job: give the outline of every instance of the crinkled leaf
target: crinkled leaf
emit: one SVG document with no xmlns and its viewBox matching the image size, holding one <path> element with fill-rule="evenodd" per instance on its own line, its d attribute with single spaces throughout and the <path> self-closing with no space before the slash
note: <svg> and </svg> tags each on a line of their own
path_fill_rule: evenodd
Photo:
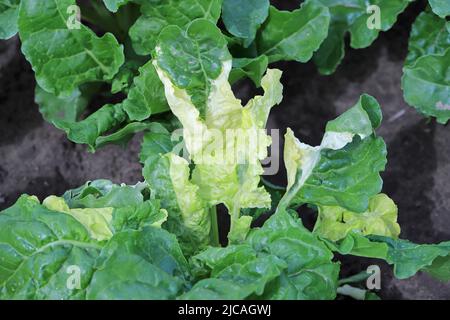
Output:
<svg viewBox="0 0 450 320">
<path fill-rule="evenodd" d="M 164 227 L 179 237 L 184 252 L 189 255 L 194 253 L 208 245 L 210 240 L 209 235 L 211 226 L 211 222 L 207 205 L 198 195 L 198 187 L 189 181 L 190 174 L 189 169 L 188 162 L 172 153 L 148 158 L 145 163 L 143 174 L 151 190 L 153 197 L 161 201 L 161 205 L 169 212 L 168 220 Z"/>
<path fill-rule="evenodd" d="M 408 55 L 406 59 L 405 65 L 413 65 L 419 57 L 432 54 L 443 54 L 448 47 L 450 47 L 450 22 L 440 18 L 433 14 L 428 12 L 422 12 L 417 18 L 412 27 L 409 42 Z"/>
<path fill-rule="evenodd" d="M 66 213 L 72 216 L 84 226 L 89 231 L 91 238 L 95 239 L 99 241 L 108 240 L 116 233 L 128 229 L 139 230 L 146 226 L 161 227 L 163 223 L 167 220 L 167 210 L 161 209 L 158 201 L 141 201 L 136 204 L 132 204 L 124 206 L 89 208 L 70 208 L 63 198 L 51 196 L 44 200 L 43 205 L 50 210 Z M 124 187 L 119 190 L 123 193 L 122 197 L 129 193 Z"/>
<path fill-rule="evenodd" d="M 8 39 L 14 36 L 18 31 L 18 26 L 17 24 L 20 0 L 0 0 L 0 39 Z"/>
<path fill-rule="evenodd" d="M 189 276 L 188 265 L 177 242 L 176 237 L 164 230 L 146 226 L 142 231 L 128 231 L 117 234 L 107 243 L 95 263 L 96 270 L 86 291 L 86 298 L 107 300 L 114 299 L 152 300 L 167 299 L 173 299 L 183 292 Z"/>
<path fill-rule="evenodd" d="M 224 0 L 222 7 L 222 18 L 226 28 L 233 35 L 243 40 L 244 47 L 248 47 L 253 41 L 255 39 L 256 33 L 259 28 L 266 19 L 268 17 L 270 2 L 269 0 L 249 0 L 245 1 L 235 0 Z"/>
<path fill-rule="evenodd" d="M 118 232 L 107 242 L 94 240 L 90 235 L 86 224 L 80 223 L 73 215 L 46 208 L 34 197 L 22 196 L 15 205 L 0 214 L 1 241 L 0 248 L 0 298 L 5 299 L 132 299 L 164 299 L 174 298 L 181 293 L 188 280 L 189 273 L 188 266 L 174 236 L 161 229 L 147 226 L 140 230 Z M 79 275 L 80 284 L 72 280 Z M 84 211 L 86 215 L 96 213 Z"/>
<path fill-rule="evenodd" d="M 148 3 L 142 2 L 141 12 L 142 14 L 131 28 L 129 32 L 132 42 L 134 50 L 141 55 L 148 55 L 154 50 L 159 35 L 166 26 L 176 26 L 183 28 L 195 19 L 202 18 L 206 19 L 216 24 L 220 16 L 221 8 L 221 0 L 155 0 Z"/>
<path fill-rule="evenodd" d="M 269 57 L 269 62 L 273 62 L 281 60 L 293 60 L 301 62 L 306 62 L 311 59 L 312 55 L 316 51 L 327 36 L 330 19 L 329 10 L 317 1 L 308 1 L 301 5 L 301 8 L 291 12 L 278 10 L 274 7 L 270 8 L 269 17 L 258 33 L 256 40 L 259 55 L 263 54 Z"/>
<path fill-rule="evenodd" d="M 323 206 L 339 206 L 355 212 L 363 212 L 368 209 L 369 199 L 381 191 L 382 183 L 380 172 L 384 170 L 386 163 L 386 146 L 382 139 L 375 136 L 374 131 L 380 124 L 382 115 L 380 107 L 374 98 L 363 94 L 357 105 L 327 124 L 325 135 L 320 146 L 314 147 L 304 144 L 297 140 L 289 128 L 285 138 L 285 153 L 284 157 L 288 175 L 288 193 L 295 196 L 295 203 L 306 203 Z"/>
<path fill-rule="evenodd" d="M 407 103 L 415 108 L 420 112 L 428 116 L 436 117 L 437 121 L 444 124 L 447 123 L 450 118 L 450 48 L 443 55 L 435 54 L 423 56 L 417 60 L 414 64 L 405 66 L 403 70 L 402 87 L 404 93 L 404 97 Z"/>
<path fill-rule="evenodd" d="M 141 204 L 144 200 L 144 196 L 143 194 L 146 190 L 145 184 L 140 183 L 135 186 L 117 185 L 108 180 L 94 180 L 96 181 L 88 182 L 78 188 L 66 191 L 63 196 L 64 199 L 70 208 L 98 208 L 111 207 L 116 208 L 128 206 L 133 206 Z"/>
<path fill-rule="evenodd" d="M 394 202 L 384 194 L 380 194 L 371 198 L 369 202 L 369 207 L 367 211 L 363 213 L 355 213 L 340 207 L 329 207 L 327 206 L 319 207 L 319 212 L 318 219 L 314 228 L 314 232 L 323 237 L 333 241 L 337 241 L 346 237 L 351 232 L 358 232 L 364 235 L 378 235 L 397 238 L 400 233 L 400 227 L 397 222 L 398 209 Z"/>
<path fill-rule="evenodd" d="M 68 24 L 70 14 L 68 8 L 76 4 L 75 0 L 59 0 L 47 1 L 21 0 L 18 20 L 20 37 L 22 41 L 22 51 L 32 66 L 38 83 L 44 90 L 59 96 L 69 96 L 82 84 L 87 82 L 111 80 L 118 71 L 124 60 L 123 49 L 112 34 L 107 33 L 102 37 L 97 37 L 93 31 L 80 24 L 80 28 L 69 29 Z"/>
<path fill-rule="evenodd" d="M 113 208 L 97 208 L 75 209 L 70 209 L 63 199 L 55 196 L 50 196 L 44 200 L 43 205 L 50 210 L 69 214 L 82 224 L 89 232 L 91 238 L 100 241 L 107 240 L 111 238 L 113 234 L 109 226 L 112 219 Z"/>
<path fill-rule="evenodd" d="M 84 291 L 94 271 L 94 263 L 102 247 L 90 237 L 87 229 L 70 215 L 51 211 L 40 205 L 37 199 L 29 196 L 22 196 L 15 205 L 0 214 L 0 257 L 0 298 L 5 299 L 81 299 L 85 297 Z M 67 272 L 70 266 L 76 266 L 80 268 L 81 289 L 71 289 L 66 284 L 70 275 Z"/>
<path fill-rule="evenodd" d="M 280 82 L 281 72 L 277 70 L 269 70 L 262 80 L 262 86 L 265 91 L 265 95 L 255 97 L 243 108 L 239 100 L 235 98 L 228 80 L 231 67 L 231 61 L 227 53 L 222 56 L 215 66 L 221 72 L 215 80 L 206 80 L 210 87 L 207 102 L 202 115 L 189 94 L 189 90 L 179 86 L 173 79 L 177 77 L 167 73 L 167 69 L 160 67 L 160 57 L 156 58 L 155 63 L 159 75 L 165 87 L 166 97 L 172 111 L 184 127 L 184 142 L 191 159 L 196 163 L 192 175 L 192 182 L 199 187 L 199 195 L 207 204 L 212 205 L 223 203 L 227 206 L 231 216 L 231 234 L 234 239 L 244 239 L 245 233 L 238 236 L 234 229 L 244 230 L 243 226 L 249 226 L 248 220 L 239 220 L 240 208 L 270 207 L 270 196 L 259 184 L 259 176 L 264 172 L 260 163 L 267 155 L 267 148 L 271 142 L 264 130 L 271 107 L 281 102 L 282 96 L 282 86 Z M 210 52 L 215 42 L 207 41 L 201 43 L 204 51 Z M 210 31 L 203 29 L 198 31 L 198 38 L 204 38 L 202 33 L 209 35 Z M 165 41 L 165 37 L 160 37 L 161 42 Z M 159 44 L 158 48 L 166 45 Z M 166 58 L 162 57 L 164 64 Z"/>
<path fill-rule="evenodd" d="M 276 186 L 272 184 L 265 180 L 262 180 L 264 187 L 271 197 L 271 208 L 245 208 L 241 210 L 241 214 L 252 216 L 253 220 L 257 219 L 262 215 L 266 213 L 275 212 L 276 208 L 277 208 L 279 203 L 286 191 L 287 190 L 283 187 Z"/>
<path fill-rule="evenodd" d="M 210 248 L 192 258 L 191 263 L 193 270 L 202 270 L 196 275 L 203 277 L 209 276 L 210 278 L 198 281 L 182 298 L 187 299 L 201 299 L 203 294 L 211 294 L 202 298 L 230 299 L 256 298 L 265 299 L 333 299 L 336 295 L 337 279 L 340 265 L 332 262 L 333 255 L 326 246 L 304 227 L 298 219 L 292 217 L 284 211 L 280 211 L 270 218 L 262 228 L 252 230 L 246 241 L 239 245 L 232 245 L 225 248 Z"/>
</svg>

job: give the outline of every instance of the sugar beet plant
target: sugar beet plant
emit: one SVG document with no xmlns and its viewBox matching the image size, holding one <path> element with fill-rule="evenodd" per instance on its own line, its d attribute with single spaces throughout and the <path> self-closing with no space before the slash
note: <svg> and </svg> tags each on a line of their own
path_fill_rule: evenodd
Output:
<svg viewBox="0 0 450 320">
<path fill-rule="evenodd" d="M 382 190 L 381 172 L 385 168 L 387 150 L 384 142 L 375 132 L 382 120 L 381 108 L 373 97 L 365 94 L 347 111 L 328 123 L 320 146 L 311 146 L 300 142 L 289 128 L 285 135 L 284 158 L 289 181 L 286 188 L 275 187 L 264 181 L 261 161 L 266 158 L 271 139 L 264 130 L 271 109 L 282 101 L 282 71 L 268 68 L 269 63 L 291 60 L 306 62 L 313 59 L 321 73 L 331 74 L 343 58 L 345 38 L 349 32 L 351 48 L 368 47 L 381 32 L 391 28 L 399 15 L 413 1 L 407 0 L 311 0 L 302 2 L 295 11 L 280 11 L 265 0 L 117 0 L 91 1 L 59 0 L 0 0 L 0 38 L 7 39 L 18 33 L 23 53 L 36 74 L 36 100 L 45 119 L 66 132 L 71 141 L 88 145 L 92 152 L 108 143 L 125 144 L 136 132 L 144 132 L 140 159 L 145 180 L 133 186 L 117 185 L 105 180 L 92 181 L 61 196 L 51 196 L 42 201 L 31 195 L 22 195 L 16 204 L 0 213 L 0 298 L 9 299 L 335 299 L 338 292 L 356 294 L 342 285 L 352 280 L 340 278 L 340 264 L 335 254 L 375 258 L 393 265 L 395 277 L 403 279 L 422 271 L 444 281 L 450 280 L 450 242 L 435 244 L 416 244 L 400 239 L 396 204 Z M 408 56 L 404 66 L 403 87 L 406 101 L 422 113 L 445 124 L 450 118 L 450 26 L 445 17 L 450 14 L 450 1 L 430 0 L 429 6 L 417 19 L 412 28 Z M 231 89 L 231 84 L 246 76 L 265 92 L 243 106 Z M 226 207 L 231 223 L 226 246 L 220 244 L 216 208 L 220 203 Z M 317 210 L 317 221 L 312 231 L 304 227 L 300 218 L 305 204 Z M 261 213 L 272 214 L 262 227 L 252 227 L 252 223 Z M 182 128 L 182 141 L 173 141 L 172 132 Z M 92 107 L 97 101 L 105 101 L 104 106 Z M 189 156 L 181 157 L 180 149 L 186 150 Z M 358 298 L 374 298 L 363 292 Z"/>
</svg>

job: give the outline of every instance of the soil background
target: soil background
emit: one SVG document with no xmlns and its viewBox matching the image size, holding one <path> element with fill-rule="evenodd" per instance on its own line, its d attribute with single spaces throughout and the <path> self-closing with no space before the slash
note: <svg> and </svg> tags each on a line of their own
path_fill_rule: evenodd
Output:
<svg viewBox="0 0 450 320">
<path fill-rule="evenodd" d="M 313 63 L 302 64 L 293 62 L 275 64 L 283 71 L 284 99 L 281 105 L 273 109 L 269 124 L 269 128 L 280 128 L 283 135 L 286 127 L 291 127 L 302 141 L 315 145 L 320 143 L 326 123 L 355 104 L 362 93 L 368 93 L 377 98 L 383 108 L 384 122 L 378 132 L 385 140 L 388 146 L 388 166 L 383 174 L 384 184 L 383 191 L 393 198 L 399 208 L 399 222 L 402 227 L 401 237 L 420 243 L 434 243 L 450 239 L 450 127 L 437 124 L 434 120 L 425 119 L 404 102 L 401 87 L 402 65 L 407 53 L 408 38 L 412 22 L 425 6 L 423 1 L 412 3 L 393 29 L 380 35 L 379 39 L 369 48 L 361 50 L 347 49 L 346 57 L 335 74 L 328 76 L 319 75 Z M 142 180 L 141 169 L 138 159 L 140 136 L 136 136 L 126 149 L 110 145 L 91 155 L 84 146 L 76 145 L 67 140 L 65 134 L 44 121 L 34 101 L 35 80 L 31 68 L 20 52 L 19 40 L 15 38 L 7 41 L 0 41 L 0 210 L 12 205 L 21 194 L 25 193 L 37 195 L 40 199 L 53 194 L 58 195 L 87 181 L 103 178 L 119 183 L 135 183 Z M 382 272 L 382 288 L 378 294 L 385 299 L 450 299 L 450 284 L 443 284 L 422 273 L 406 280 L 395 280 L 390 267 L 377 261 L 344 257 L 341 271 L 345 275 L 355 274 L 375 263 L 380 265 Z M 245 81 L 234 88 L 241 98 L 246 99 L 254 95 L 255 89 Z M 292 9 L 298 7 L 298 1 L 276 1 L 277 8 Z M 280 184 L 285 184 L 285 174 L 282 169 L 279 175 L 269 179 Z M 307 223 L 313 218 L 313 214 L 307 210 L 299 213 Z"/>
</svg>

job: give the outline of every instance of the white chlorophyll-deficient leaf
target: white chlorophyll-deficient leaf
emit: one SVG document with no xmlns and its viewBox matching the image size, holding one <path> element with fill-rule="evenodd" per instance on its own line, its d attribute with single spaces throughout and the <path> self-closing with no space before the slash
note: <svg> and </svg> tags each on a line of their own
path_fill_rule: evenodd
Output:
<svg viewBox="0 0 450 320">
<path fill-rule="evenodd" d="M 203 52 L 194 56 L 188 51 L 184 52 L 175 50 L 180 47 L 174 40 L 180 37 L 180 29 L 168 28 L 162 33 L 156 51 L 155 65 L 165 88 L 166 97 L 172 111 L 182 124 L 184 131 L 184 142 L 191 158 L 196 165 L 192 175 L 192 182 L 198 186 L 200 196 L 210 205 L 225 203 L 231 215 L 231 231 L 228 238 L 238 241 L 242 240 L 250 227 L 251 217 L 246 216 L 240 217 L 240 208 L 270 207 L 270 196 L 259 184 L 263 168 L 259 162 L 267 157 L 267 147 L 271 144 L 271 140 L 266 134 L 264 130 L 271 107 L 281 102 L 282 97 L 281 72 L 277 70 L 268 70 L 261 83 L 266 94 L 254 98 L 244 108 L 239 100 L 235 98 L 228 81 L 232 62 L 226 48 L 219 50 L 215 43 L 222 43 L 218 29 L 212 24 L 204 20 L 197 20 L 189 26 L 183 40 L 188 44 L 197 42 Z M 175 62 L 180 60 L 193 60 L 188 69 L 180 69 Z M 191 30 L 197 30 L 196 38 L 191 39 Z M 198 99 L 198 88 L 202 89 L 201 94 L 202 100 Z M 195 49 L 195 46 L 187 45 L 187 48 Z M 207 69 L 202 71 L 202 66 Z"/>
<path fill-rule="evenodd" d="M 192 183 L 189 179 L 190 172 L 188 162 L 184 159 L 172 153 L 153 155 L 146 159 L 143 174 L 155 198 L 161 201 L 162 206 L 167 209 L 169 215 L 165 228 L 177 236 L 184 251 L 187 255 L 191 255 L 206 247 L 210 241 L 209 237 L 211 226 L 211 220 L 209 214 L 208 206 L 198 194 L 199 187 Z"/>
</svg>

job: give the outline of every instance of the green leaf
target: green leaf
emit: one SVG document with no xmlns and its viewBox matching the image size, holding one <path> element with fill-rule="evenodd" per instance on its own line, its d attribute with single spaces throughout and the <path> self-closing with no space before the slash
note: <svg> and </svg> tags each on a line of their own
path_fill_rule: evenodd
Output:
<svg viewBox="0 0 450 320">
<path fill-rule="evenodd" d="M 86 291 L 86 299 L 97 300 L 125 299 L 144 300 L 174 299 L 183 291 L 189 276 L 188 265 L 175 237 L 164 230 L 146 226 L 142 231 L 127 231 L 115 235 L 105 246 L 95 263 L 96 270 Z"/>
<path fill-rule="evenodd" d="M 262 55 L 254 59 L 250 58 L 239 58 L 233 59 L 233 68 L 231 71 L 229 79 L 230 83 L 232 84 L 240 79 L 245 77 L 249 77 L 258 87 L 261 85 L 261 80 L 267 69 L 268 65 L 268 59 L 266 55 Z"/>
<path fill-rule="evenodd" d="M 86 184 L 76 189 L 67 191 L 62 198 L 52 196 L 45 199 L 43 205 L 51 210 L 70 214 L 86 227 L 90 231 L 91 237 L 97 240 L 104 240 L 110 239 L 113 234 L 128 229 L 139 230 L 146 226 L 151 226 L 160 227 L 167 219 L 167 211 L 160 208 L 159 202 L 154 200 L 148 201 L 144 199 L 144 193 L 147 190 L 145 185 L 141 184 L 134 186 L 116 185 L 106 180 L 97 180 Z"/>
<path fill-rule="evenodd" d="M 115 105 L 108 104 L 102 107 L 82 121 L 75 122 L 62 120 L 57 120 L 53 121 L 54 125 L 60 129 L 65 131 L 69 139 L 77 143 L 88 144 L 91 150 L 95 150 L 97 138 L 111 130 L 120 126 L 127 120 L 127 115 L 121 104 Z"/>
<path fill-rule="evenodd" d="M 133 79 L 138 75 L 138 70 L 141 64 L 135 60 L 131 60 L 125 62 L 121 67 L 117 73 L 112 80 L 111 87 L 111 93 L 115 94 L 121 92 L 128 94 L 129 90 L 133 83 Z"/>
<path fill-rule="evenodd" d="M 438 54 L 444 54 L 445 50 L 450 46 L 450 22 L 440 18 L 433 14 L 428 12 L 422 12 L 417 18 L 412 27 L 409 42 L 408 55 L 406 59 L 405 65 L 411 65 L 415 63 L 417 59 L 425 55 Z"/>
<path fill-rule="evenodd" d="M 187 255 L 191 255 L 209 244 L 210 239 L 209 235 L 211 227 L 211 222 L 207 204 L 198 196 L 198 186 L 194 185 L 189 180 L 190 175 L 188 161 L 171 153 L 167 154 L 151 157 L 146 160 L 143 172 L 144 177 L 150 188 L 153 197 L 161 201 L 161 205 L 170 213 L 167 222 L 164 226 L 166 229 L 178 236 L 184 251 Z"/>
<path fill-rule="evenodd" d="M 448 71 L 450 67 L 450 48 L 442 55 L 436 54 L 423 56 L 416 61 L 414 65 L 406 65 L 403 70 L 402 87 L 404 93 L 404 97 L 407 103 L 415 108 L 420 112 L 428 116 L 436 117 L 437 121 L 443 124 L 447 123 L 450 118 L 450 74 Z"/>
<path fill-rule="evenodd" d="M 163 71 L 178 88 L 186 90 L 190 97 L 193 103 L 200 111 L 201 116 L 204 117 L 207 100 L 210 95 L 211 86 L 213 81 L 218 78 L 222 71 L 222 63 L 227 60 L 231 60 L 227 47 L 227 43 L 220 30 L 212 23 L 204 19 L 198 19 L 188 25 L 186 32 L 176 26 L 170 26 L 166 28 L 161 32 L 156 49 L 155 58 L 157 62 L 157 68 Z"/>
<path fill-rule="evenodd" d="M 196 283 L 191 290 L 180 298 L 184 299 L 214 298 L 219 299 L 305 299 L 334 299 L 336 295 L 337 281 L 339 265 L 332 262 L 333 255 L 324 244 L 305 228 L 297 218 L 293 218 L 286 212 L 280 211 L 270 218 L 262 228 L 252 230 L 245 242 L 239 245 L 231 245 L 225 248 L 210 248 L 192 258 L 191 263 L 195 275 L 200 278 L 209 277 Z"/>
<path fill-rule="evenodd" d="M 349 254 L 361 257 L 373 258 L 382 259 L 386 259 L 388 252 L 388 246 L 384 243 L 375 242 L 371 241 L 366 237 L 358 233 L 350 232 L 345 238 L 337 242 L 333 242 L 326 239 L 322 239 L 331 250 L 336 251 L 343 255 L 347 255 Z"/>
<path fill-rule="evenodd" d="M 134 78 L 133 85 L 130 90 L 127 98 L 123 103 L 123 109 L 127 112 L 128 116 L 131 121 L 141 121 L 147 119 L 153 114 L 157 114 L 169 110 L 164 94 L 164 88 L 151 61 L 150 61 L 139 69 L 139 75 Z"/>
<path fill-rule="evenodd" d="M 445 18 L 445 17 L 450 15 L 450 4 L 448 1 L 444 0 L 429 0 L 430 5 L 434 13 L 441 17 L 441 18 Z"/>
<path fill-rule="evenodd" d="M 374 98 L 364 94 L 355 106 L 337 118 L 327 124 L 326 131 L 320 146 L 314 147 L 302 143 L 295 138 L 293 133 L 289 128 L 285 138 L 285 146 L 284 157 L 288 175 L 288 191 L 286 201 L 290 202 L 289 198 L 295 198 L 294 203 L 305 203 L 322 206 L 339 206 L 354 212 L 363 212 L 367 210 L 369 205 L 369 199 L 381 191 L 382 183 L 380 172 L 384 170 L 386 163 L 386 146 L 382 139 L 376 137 L 374 131 L 381 123 L 381 111 L 380 107 Z"/>
<path fill-rule="evenodd" d="M 319 207 L 319 212 L 318 219 L 314 228 L 314 232 L 323 237 L 333 241 L 337 241 L 346 237 L 351 232 L 358 232 L 364 235 L 378 235 L 397 238 L 400 233 L 400 227 L 397 222 L 398 210 L 394 202 L 384 194 L 380 194 L 371 198 L 369 202 L 369 207 L 367 211 L 363 213 L 355 213 L 340 207 Z"/>
<path fill-rule="evenodd" d="M 81 24 L 79 29 L 75 28 L 69 29 L 68 22 L 71 18 L 67 8 L 76 4 L 75 0 L 59 0 L 47 1 L 21 0 L 18 20 L 20 37 L 22 41 L 22 51 L 32 66 L 38 83 L 44 90 L 59 96 L 70 96 L 81 84 L 96 81 L 108 81 L 112 79 L 124 61 L 123 47 L 119 44 L 113 35 L 108 33 L 101 37 L 97 37 L 94 32 Z"/>
<path fill-rule="evenodd" d="M 435 266 L 441 271 L 437 273 L 441 279 L 444 278 L 448 281 L 450 280 L 450 270 L 447 269 L 446 272 L 441 268 L 444 260 L 448 262 L 449 260 L 450 248 L 450 242 L 443 242 L 439 244 L 426 244 L 418 245 L 405 240 L 395 240 L 390 238 L 378 236 L 369 237 L 372 241 L 384 243 L 388 246 L 388 253 L 386 259 L 388 263 L 394 264 L 394 273 L 397 278 L 404 279 L 411 277 L 420 270 L 431 271 L 433 275 L 434 266 L 434 262 L 437 258 L 442 257 L 437 261 L 438 265 Z"/>
<path fill-rule="evenodd" d="M 50 210 L 68 214 L 72 216 L 84 226 L 89 231 L 90 237 L 96 240 L 101 241 L 110 239 L 112 237 L 113 233 L 109 227 L 114 209 L 112 208 L 99 208 L 77 209 L 70 209 L 63 199 L 55 196 L 51 196 L 44 199 L 43 205 Z"/>
<path fill-rule="evenodd" d="M 116 144 L 121 146 L 125 146 L 131 139 L 135 134 L 144 131 L 151 131 L 159 128 L 159 123 L 151 122 L 133 122 L 126 125 L 117 131 L 111 134 L 97 137 L 95 141 L 94 150 L 102 147 L 108 144 Z"/>
<path fill-rule="evenodd" d="M 322 74 L 330 74 L 334 72 L 342 60 L 345 54 L 345 47 L 344 38 L 348 31 L 351 35 L 351 47 L 356 49 L 369 47 L 375 41 L 378 36 L 380 31 L 388 31 L 395 23 L 399 14 L 403 12 L 412 0 L 374 0 L 369 3 L 365 0 L 319 0 L 320 3 L 329 8 L 331 16 L 331 22 L 328 36 L 314 57 L 314 61 Z M 375 23 L 377 14 L 370 5 L 379 7 L 379 12 L 380 24 L 378 29 Z"/>
<path fill-rule="evenodd" d="M 140 159 L 141 163 L 145 164 L 145 163 L 149 158 L 153 158 L 152 161 L 161 155 L 169 153 L 173 151 L 174 146 L 174 142 L 172 141 L 170 133 L 163 127 L 161 126 L 159 131 L 153 130 L 153 132 L 146 133 L 144 136 L 141 148 Z"/>
<path fill-rule="evenodd" d="M 183 28 L 196 19 L 201 18 L 206 19 L 214 24 L 216 24 L 220 16 L 221 8 L 221 0 L 154 0 L 149 3 L 143 2 L 141 9 L 142 14 L 131 28 L 129 32 L 134 50 L 141 55 L 149 55 L 154 49 L 156 45 L 158 37 L 165 27 L 170 26 L 176 26 Z"/>
<path fill-rule="evenodd" d="M 116 208 L 128 206 L 135 206 L 141 204 L 144 200 L 144 193 L 146 188 L 146 184 L 138 184 L 135 186 L 117 185 L 108 180 L 97 180 L 85 183 L 83 186 L 75 189 L 66 191 L 63 196 L 64 199 L 70 208 L 98 208 L 111 207 Z"/>
<path fill-rule="evenodd" d="M 0 0 L 0 39 L 8 39 L 14 36 L 18 32 L 18 28 L 17 24 L 20 0 Z"/>
<path fill-rule="evenodd" d="M 285 60 L 293 60 L 301 62 L 306 62 L 311 59 L 312 55 L 316 51 L 327 36 L 330 19 L 329 10 L 317 1 L 308 1 L 301 5 L 301 8 L 291 12 L 278 10 L 274 7 L 270 8 L 269 17 L 258 33 L 256 40 L 259 55 L 267 55 L 270 62 Z"/>
<path fill-rule="evenodd" d="M 51 211 L 40 205 L 36 198 L 28 196 L 22 196 L 14 206 L 0 213 L 0 257 L 0 298 L 5 299 L 81 299 L 85 297 L 83 288 L 87 286 L 94 271 L 93 265 L 102 247 L 99 243 L 89 237 L 88 230 L 74 218 L 66 214 Z M 80 271 L 80 289 L 71 290 L 67 285 L 69 266 L 77 266 Z"/>
<path fill-rule="evenodd" d="M 188 265 L 174 236 L 164 230 L 150 226 L 141 225 L 142 229 L 130 230 L 135 225 L 132 221 L 136 222 L 136 215 L 124 216 L 125 212 L 113 213 L 113 226 L 121 226 L 121 232 L 114 233 L 109 241 L 97 241 L 91 237 L 93 224 L 86 224 L 88 216 L 97 214 L 92 209 L 72 210 L 70 214 L 60 212 L 61 203 L 55 203 L 56 198 L 49 199 L 48 204 L 56 207 L 51 210 L 40 204 L 36 197 L 22 196 L 14 206 L 0 213 L 1 242 L 0 247 L 0 295 L 1 299 L 50 299 L 55 300 L 78 299 L 173 299 L 180 294 L 188 283 L 189 272 Z M 104 182 L 96 182 L 98 187 L 108 185 Z M 80 219 L 82 212 L 86 217 Z"/>
<path fill-rule="evenodd" d="M 134 0 L 103 0 L 104 3 L 107 8 L 112 12 L 116 13 L 119 9 L 122 6 Z"/>
<path fill-rule="evenodd" d="M 369 11 L 369 4 L 365 1 L 361 2 L 363 3 L 361 15 L 350 23 L 349 31 L 351 35 L 351 47 L 356 49 L 369 47 L 377 38 L 380 31 L 389 31 L 396 22 L 398 17 L 408 6 L 413 0 L 376 0 L 370 2 L 370 5 L 374 5 L 378 6 L 380 14 L 380 29 L 376 28 L 369 28 L 368 26 L 371 22 L 375 22 L 375 19 L 371 19 L 376 13 L 372 10 Z M 348 21 L 353 19 L 351 17 Z"/>
<path fill-rule="evenodd" d="M 406 240 L 397 239 L 381 236 L 374 235 L 365 237 L 357 233 L 349 233 L 346 238 L 336 243 L 324 239 L 329 248 L 342 254 L 349 254 L 364 257 L 382 259 L 394 266 L 394 274 L 397 279 L 405 279 L 413 276 L 420 271 L 424 271 L 441 280 L 446 281 L 450 281 L 450 269 L 448 268 L 450 261 L 450 242 L 444 242 L 437 244 L 415 244 Z"/>
<path fill-rule="evenodd" d="M 45 120 L 52 123 L 54 121 L 65 121 L 72 122 L 76 121 L 87 107 L 90 99 L 90 93 L 83 93 L 80 89 L 75 89 L 73 93 L 70 96 L 62 98 L 58 97 L 53 94 L 47 92 L 37 85 L 35 89 L 35 102 L 39 105 L 39 109 Z"/>
<path fill-rule="evenodd" d="M 226 28 L 233 35 L 243 40 L 244 47 L 248 47 L 253 41 L 255 39 L 256 33 L 259 28 L 266 19 L 268 17 L 270 2 L 269 0 L 249 0 L 245 1 L 233 0 L 224 0 L 222 7 L 222 18 Z"/>
</svg>

